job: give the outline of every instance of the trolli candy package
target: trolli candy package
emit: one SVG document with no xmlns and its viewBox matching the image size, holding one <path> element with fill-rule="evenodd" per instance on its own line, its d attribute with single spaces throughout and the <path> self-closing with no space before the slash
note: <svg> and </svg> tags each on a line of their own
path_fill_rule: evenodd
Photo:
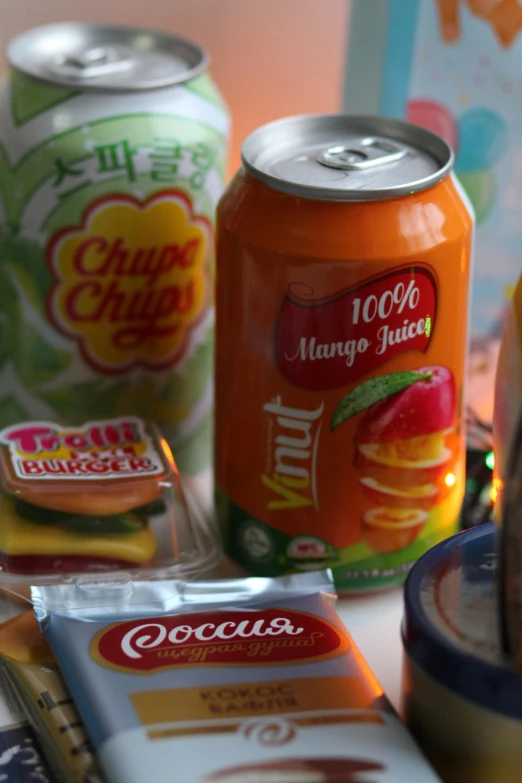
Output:
<svg viewBox="0 0 522 783">
<path fill-rule="evenodd" d="M 274 579 L 264 578 L 211 582 L 158 581 L 136 583 L 131 603 L 124 585 L 113 583 L 80 597 L 72 585 L 48 585 L 32 589 L 36 614 L 89 733 L 108 783 L 138 783 L 179 779 L 186 783 L 359 783 L 403 783 L 407 781 L 438 781 L 386 700 L 381 689 L 332 608 L 331 577 L 325 571 Z"/>
<path fill-rule="evenodd" d="M 187 482 L 183 485 L 168 445 L 155 426 L 134 417 L 93 421 L 73 428 L 46 421 L 32 421 L 13 425 L 0 430 L 0 585 L 11 585 L 14 591 L 30 585 L 82 580 L 87 583 L 93 575 L 124 571 L 127 581 L 169 576 L 186 578 L 211 566 L 220 558 L 220 548 L 212 529 Z"/>
</svg>

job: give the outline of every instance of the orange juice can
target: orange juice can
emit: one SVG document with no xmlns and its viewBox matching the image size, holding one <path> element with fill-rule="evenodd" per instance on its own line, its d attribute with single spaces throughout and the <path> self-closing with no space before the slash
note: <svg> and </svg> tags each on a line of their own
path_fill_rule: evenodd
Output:
<svg viewBox="0 0 522 783">
<path fill-rule="evenodd" d="M 228 554 L 252 573 L 268 576 L 331 567 L 339 592 L 378 589 L 402 581 L 415 560 L 429 548 L 456 531 L 465 478 L 465 437 L 462 411 L 467 345 L 470 271 L 474 219 L 471 208 L 452 173 L 453 153 L 442 139 L 419 127 L 386 118 L 312 115 L 284 119 L 262 126 L 248 137 L 242 149 L 242 165 L 218 206 L 215 479 L 218 511 Z"/>
</svg>

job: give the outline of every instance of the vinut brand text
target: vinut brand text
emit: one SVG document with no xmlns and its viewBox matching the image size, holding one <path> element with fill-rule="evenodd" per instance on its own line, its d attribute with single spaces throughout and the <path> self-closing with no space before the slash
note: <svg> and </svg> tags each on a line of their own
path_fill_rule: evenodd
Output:
<svg viewBox="0 0 522 783">
<path fill-rule="evenodd" d="M 302 286 L 290 288 L 283 302 L 278 323 L 277 358 L 281 371 L 294 385 L 309 389 L 327 389 L 349 384 L 383 364 L 391 358 L 406 351 L 425 352 L 430 342 L 436 318 L 436 284 L 434 274 L 430 268 L 423 266 L 414 266 L 397 270 L 326 298 L 314 299 L 313 292 Z"/>
<path fill-rule="evenodd" d="M 290 407 L 284 404 L 280 395 L 263 406 L 263 411 L 269 415 L 268 426 L 268 436 L 270 456 L 270 471 L 261 475 L 261 482 L 270 492 L 267 508 L 271 510 L 289 510 L 313 505 L 317 507 L 316 470 L 316 457 L 321 429 L 321 419 L 324 409 L 323 402 L 315 410 L 304 410 Z"/>
<path fill-rule="evenodd" d="M 224 664 L 256 663 L 256 658 L 263 664 L 321 657 L 344 652 L 348 647 L 348 641 L 332 624 L 313 615 L 284 609 L 267 609 L 256 611 L 220 611 L 137 620 L 118 623 L 99 633 L 91 645 L 91 656 L 101 664 L 146 671 L 169 666 L 219 663 Z"/>
<path fill-rule="evenodd" d="M 169 366 L 182 354 L 191 327 L 198 321 L 208 300 L 207 270 L 210 228 L 206 220 L 193 215 L 188 197 L 169 190 L 141 204 L 126 196 L 103 200 L 89 210 L 84 227 L 59 232 L 49 244 L 48 261 L 56 281 L 50 299 L 51 316 L 60 330 L 80 341 L 83 354 L 89 363 L 108 372 L 124 371 L 137 364 L 158 368 Z"/>
</svg>

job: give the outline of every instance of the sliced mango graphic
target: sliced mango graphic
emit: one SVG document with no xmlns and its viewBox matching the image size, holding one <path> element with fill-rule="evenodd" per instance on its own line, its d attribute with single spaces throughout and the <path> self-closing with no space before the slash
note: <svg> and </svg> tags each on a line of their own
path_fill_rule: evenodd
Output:
<svg viewBox="0 0 522 783">
<path fill-rule="evenodd" d="M 451 450 L 443 447 L 442 452 L 439 456 L 426 459 L 408 459 L 390 456 L 382 451 L 382 444 L 360 444 L 357 449 L 356 460 L 356 466 L 364 470 L 364 476 L 368 476 L 381 484 L 393 487 L 407 487 L 424 485 L 439 482 L 448 470 L 452 454 Z"/>
<path fill-rule="evenodd" d="M 362 538 L 371 550 L 377 553 L 390 553 L 402 550 L 414 542 L 420 534 L 428 518 L 428 513 L 419 509 L 405 510 L 381 507 L 369 510 L 362 517 Z"/>
<path fill-rule="evenodd" d="M 432 510 L 443 502 L 457 482 L 455 472 L 455 456 L 445 438 L 454 431 L 456 423 L 457 389 L 454 376 L 450 368 L 441 365 L 391 373 L 369 379 L 350 391 L 338 404 L 332 416 L 331 425 L 332 431 L 345 421 L 361 413 L 354 440 L 354 465 L 359 471 L 360 487 L 365 497 L 374 507 L 364 512 L 361 520 L 362 538 L 374 552 L 386 554 L 399 551 L 410 546 L 421 533 Z"/>
<path fill-rule="evenodd" d="M 419 509 L 407 510 L 401 510 L 382 507 L 369 510 L 363 514 L 363 523 L 369 525 L 380 528 L 393 530 L 394 531 L 413 527 L 424 524 L 428 517 L 427 513 Z"/>
<path fill-rule="evenodd" d="M 420 509 L 429 510 L 439 503 L 441 492 L 439 486 L 433 483 L 403 487 L 387 486 L 369 476 L 364 476 L 360 481 L 363 492 L 368 499 L 377 506 L 389 506 L 395 509 Z"/>
<path fill-rule="evenodd" d="M 438 458 L 444 450 L 445 431 L 441 431 L 430 435 L 415 437 L 410 439 L 370 444 L 374 446 L 379 457 L 383 459 L 416 461 L 419 460 L 423 461 Z"/>
</svg>

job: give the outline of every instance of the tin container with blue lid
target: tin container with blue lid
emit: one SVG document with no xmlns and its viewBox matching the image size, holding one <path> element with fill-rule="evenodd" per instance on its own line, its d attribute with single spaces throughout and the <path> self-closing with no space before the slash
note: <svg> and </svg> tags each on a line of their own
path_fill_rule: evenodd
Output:
<svg viewBox="0 0 522 783">
<path fill-rule="evenodd" d="M 501 640 L 495 529 L 493 524 L 487 524 L 450 538 L 432 549 L 413 567 L 405 587 L 405 615 L 402 633 L 404 646 L 403 711 L 408 726 L 445 782 L 468 781 L 475 783 L 519 783 L 522 779 L 522 680 L 504 654 Z"/>
</svg>

